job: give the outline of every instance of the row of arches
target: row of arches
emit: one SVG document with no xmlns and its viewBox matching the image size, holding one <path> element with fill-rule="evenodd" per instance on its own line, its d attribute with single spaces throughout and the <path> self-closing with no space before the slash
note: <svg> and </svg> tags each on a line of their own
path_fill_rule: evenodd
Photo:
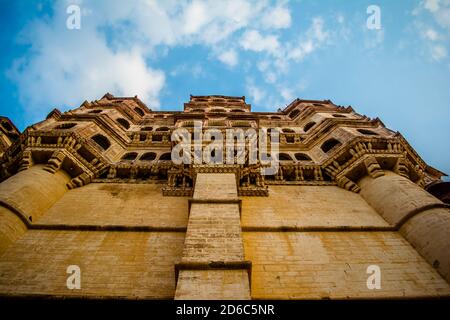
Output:
<svg viewBox="0 0 450 320">
<path fill-rule="evenodd" d="M 296 161 L 312 161 L 312 159 L 307 154 L 303 153 L 295 153 L 294 156 Z M 285 153 L 279 153 L 278 156 L 278 160 L 281 161 L 293 161 L 294 159 L 289 154 Z"/>
<path fill-rule="evenodd" d="M 142 154 L 139 158 L 140 161 L 152 161 L 156 159 L 157 155 L 155 152 L 149 152 Z M 120 159 L 122 160 L 131 161 L 136 160 L 138 156 L 138 152 L 128 152 Z M 158 160 L 171 160 L 171 152 L 166 152 L 168 153 L 164 153 L 159 156 Z"/>
</svg>

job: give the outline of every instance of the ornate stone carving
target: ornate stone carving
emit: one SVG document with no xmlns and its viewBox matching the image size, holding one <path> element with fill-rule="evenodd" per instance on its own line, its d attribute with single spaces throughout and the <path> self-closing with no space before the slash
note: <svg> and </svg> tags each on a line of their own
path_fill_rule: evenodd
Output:
<svg viewBox="0 0 450 320">
<path fill-rule="evenodd" d="M 44 170 L 50 172 L 50 173 L 54 173 L 60 169 L 64 160 L 66 156 L 63 151 L 59 150 L 53 153 L 47 164 L 44 168 Z"/>
<path fill-rule="evenodd" d="M 374 179 L 384 175 L 384 173 L 376 159 L 377 158 L 370 156 L 372 157 L 366 157 L 364 160 L 364 164 L 369 175 Z"/>
</svg>

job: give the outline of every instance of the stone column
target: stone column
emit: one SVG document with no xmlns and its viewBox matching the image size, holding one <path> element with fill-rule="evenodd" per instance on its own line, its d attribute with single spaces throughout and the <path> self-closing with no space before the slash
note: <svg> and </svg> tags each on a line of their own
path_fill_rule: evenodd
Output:
<svg viewBox="0 0 450 320">
<path fill-rule="evenodd" d="M 375 178 L 368 176 L 363 177 L 358 183 L 361 189 L 360 195 L 387 221 L 398 228 L 400 232 L 425 259 L 450 283 L 450 210 L 448 206 L 406 178 L 391 171 L 384 171 L 385 175 Z"/>
<path fill-rule="evenodd" d="M 250 280 L 251 263 L 244 260 L 244 252 L 240 222 L 240 204 L 237 193 L 236 179 L 234 174 L 220 174 L 198 173 L 196 180 L 194 195 L 190 202 L 190 212 L 185 242 L 181 262 L 176 265 L 177 283 L 175 299 L 250 299 Z"/>
<path fill-rule="evenodd" d="M 18 239 L 27 229 L 27 225 L 38 218 L 43 214 L 58 200 L 59 200 L 68 189 L 66 185 L 70 181 L 70 176 L 62 170 L 58 170 L 54 174 L 44 170 L 45 165 L 34 165 L 27 169 L 19 172 L 1 183 L 0 184 L 0 256 L 10 244 Z"/>
</svg>

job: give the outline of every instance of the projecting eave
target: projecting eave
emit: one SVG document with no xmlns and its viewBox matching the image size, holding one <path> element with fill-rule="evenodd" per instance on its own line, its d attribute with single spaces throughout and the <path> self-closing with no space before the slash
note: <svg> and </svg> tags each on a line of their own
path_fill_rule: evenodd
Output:
<svg viewBox="0 0 450 320">
<path fill-rule="evenodd" d="M 310 103 L 315 104 L 313 103 L 328 105 L 332 104 L 331 105 L 335 106 L 335 105 L 332 101 L 328 99 L 324 100 L 312 100 L 296 98 L 295 100 L 294 100 L 283 109 L 279 110 L 281 111 L 279 112 L 288 113 L 294 108 L 298 105 L 302 103 Z"/>
<path fill-rule="evenodd" d="M 444 176 L 448 176 L 447 174 L 431 166 L 427 165 L 425 171 L 430 174 L 439 178 L 443 177 Z"/>
<path fill-rule="evenodd" d="M 139 99 L 137 95 L 133 97 L 126 96 L 122 97 L 116 97 L 108 92 L 100 99 L 103 100 L 101 99 L 112 100 L 132 100 L 136 102 L 139 106 L 150 112 L 152 112 L 152 108 L 151 110 L 143 101 Z"/>
</svg>

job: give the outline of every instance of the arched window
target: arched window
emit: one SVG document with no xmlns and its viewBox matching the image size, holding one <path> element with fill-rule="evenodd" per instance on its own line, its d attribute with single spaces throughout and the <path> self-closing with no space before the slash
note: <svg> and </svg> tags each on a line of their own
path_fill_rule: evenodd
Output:
<svg viewBox="0 0 450 320">
<path fill-rule="evenodd" d="M 65 123 L 61 124 L 55 127 L 55 129 L 69 129 L 74 127 L 78 124 L 74 123 Z"/>
<path fill-rule="evenodd" d="M 333 114 L 332 116 L 336 118 L 346 118 L 346 116 L 341 114 Z"/>
<path fill-rule="evenodd" d="M 137 113 L 141 116 L 144 116 L 144 111 L 141 109 L 137 107 L 134 108 L 134 109 L 136 112 Z"/>
<path fill-rule="evenodd" d="M 159 159 L 160 160 L 171 160 L 171 153 L 165 153 L 161 155 Z"/>
<path fill-rule="evenodd" d="M 152 152 L 146 152 L 148 153 L 144 153 L 140 158 L 140 160 L 145 161 L 150 161 L 155 160 L 156 157 L 156 153 Z"/>
<path fill-rule="evenodd" d="M 156 128 L 155 131 L 167 131 L 171 130 L 167 127 L 158 127 L 160 128 Z"/>
<path fill-rule="evenodd" d="M 272 116 L 271 119 L 278 120 L 280 120 L 282 118 L 278 116 Z"/>
<path fill-rule="evenodd" d="M 307 154 L 303 153 L 296 153 L 295 156 L 296 160 L 301 161 L 310 161 L 312 160 Z"/>
<path fill-rule="evenodd" d="M 309 131 L 316 123 L 314 122 L 310 122 L 306 124 L 303 129 L 305 133 L 306 132 Z"/>
<path fill-rule="evenodd" d="M 295 131 L 293 129 L 285 128 L 281 130 L 283 131 L 281 132 L 286 133 L 295 133 Z"/>
<path fill-rule="evenodd" d="M 130 125 L 128 121 L 122 118 L 118 118 L 117 121 L 124 129 L 129 129 Z"/>
<path fill-rule="evenodd" d="M 280 153 L 278 156 L 279 161 L 292 161 L 292 158 L 290 157 L 291 156 L 285 153 Z"/>
<path fill-rule="evenodd" d="M 365 129 L 357 129 L 357 131 L 365 135 L 376 135 L 378 134 L 373 131 Z"/>
<path fill-rule="evenodd" d="M 326 141 L 322 144 L 321 149 L 326 153 L 328 152 L 335 147 L 341 145 L 341 142 L 333 138 L 330 139 Z"/>
<path fill-rule="evenodd" d="M 297 109 L 296 109 L 292 111 L 289 115 L 290 118 L 293 119 L 301 112 Z"/>
<path fill-rule="evenodd" d="M 8 131 L 12 131 L 13 129 L 13 128 L 7 121 L 3 121 L 2 124 L 3 127 Z"/>
<path fill-rule="evenodd" d="M 104 150 L 107 150 L 110 146 L 111 144 L 108 139 L 104 136 L 100 134 L 95 134 L 91 139 L 99 146 Z"/>
<path fill-rule="evenodd" d="M 144 127 L 140 130 L 143 131 L 152 131 L 152 129 L 154 128 L 150 127 L 146 126 L 148 127 Z"/>
<path fill-rule="evenodd" d="M 122 160 L 135 160 L 137 156 L 137 153 L 135 152 L 128 152 L 130 153 L 126 153 L 122 158 Z"/>
</svg>

